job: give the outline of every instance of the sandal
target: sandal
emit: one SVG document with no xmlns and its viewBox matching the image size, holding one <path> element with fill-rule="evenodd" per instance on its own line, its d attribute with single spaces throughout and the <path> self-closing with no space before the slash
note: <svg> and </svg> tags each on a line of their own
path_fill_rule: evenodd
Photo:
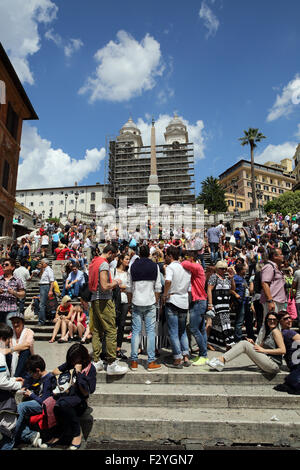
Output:
<svg viewBox="0 0 300 470">
<path fill-rule="evenodd" d="M 56 342 L 56 339 L 52 340 L 53 339 L 49 340 L 49 343 L 53 343 Z"/>
<path fill-rule="evenodd" d="M 58 342 L 58 343 L 62 344 L 60 343 L 68 343 L 68 340 L 59 339 Z"/>
</svg>

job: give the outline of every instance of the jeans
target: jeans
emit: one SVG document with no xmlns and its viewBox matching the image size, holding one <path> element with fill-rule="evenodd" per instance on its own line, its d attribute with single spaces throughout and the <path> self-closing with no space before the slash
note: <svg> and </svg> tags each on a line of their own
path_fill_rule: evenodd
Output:
<svg viewBox="0 0 300 470">
<path fill-rule="evenodd" d="M 166 306 L 165 310 L 167 319 L 169 335 L 172 351 L 174 359 L 182 359 L 184 355 L 189 355 L 189 346 L 187 334 L 186 329 L 187 313 L 179 313 L 172 310 L 172 306 L 166 302 Z"/>
<path fill-rule="evenodd" d="M 137 306 L 133 304 L 132 307 L 132 327 L 131 350 L 131 361 L 138 361 L 138 351 L 140 343 L 141 337 L 142 325 L 142 321 L 144 321 L 146 330 L 147 340 L 147 347 L 148 363 L 152 362 L 156 360 L 155 353 L 155 342 L 156 334 L 155 336 L 156 314 L 156 304 L 148 306 Z"/>
<path fill-rule="evenodd" d="M 40 302 L 39 319 L 39 323 L 44 324 L 45 324 L 46 320 L 46 304 L 48 299 L 48 295 L 50 288 L 50 284 L 40 284 Z"/>
<path fill-rule="evenodd" d="M 213 264 L 217 262 L 218 258 L 218 247 L 219 249 L 218 243 L 209 243 L 209 245 L 211 253 L 211 261 Z"/>
<path fill-rule="evenodd" d="M 190 310 L 190 330 L 196 341 L 198 345 L 199 349 L 199 356 L 203 357 L 207 357 L 207 337 L 205 325 L 205 315 L 207 307 L 207 300 L 198 300 L 193 302 Z"/>
<path fill-rule="evenodd" d="M 0 442 L 0 450 L 12 450 L 14 446 L 15 443 L 14 432 L 13 430 L 13 436 L 11 437 L 5 436 L 7 435 L 2 435 L 2 439 Z"/>
<path fill-rule="evenodd" d="M 245 301 L 240 301 L 242 302 L 238 302 L 236 310 L 235 325 L 234 338 L 234 340 L 237 344 L 237 342 L 241 341 L 243 336 L 242 329 L 244 323 L 245 311 Z"/>
<path fill-rule="evenodd" d="M 206 269 L 206 265 L 205 261 L 204 254 L 199 254 L 197 257 L 197 259 L 201 261 L 201 264 L 204 270 Z"/>
<path fill-rule="evenodd" d="M 19 416 L 17 420 L 15 431 L 15 442 L 22 441 L 27 443 L 31 443 L 37 433 L 29 428 L 26 422 L 26 418 L 30 416 L 35 415 L 42 413 L 42 406 L 35 400 L 28 400 L 30 401 L 25 401 L 18 404 L 18 412 Z"/>
</svg>

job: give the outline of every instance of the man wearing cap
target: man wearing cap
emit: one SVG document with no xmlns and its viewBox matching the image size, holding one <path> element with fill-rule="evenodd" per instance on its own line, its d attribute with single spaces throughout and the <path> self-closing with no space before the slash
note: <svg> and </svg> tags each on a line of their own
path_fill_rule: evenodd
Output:
<svg viewBox="0 0 300 470">
<path fill-rule="evenodd" d="M 40 301 L 39 318 L 38 325 L 44 325 L 46 321 L 46 306 L 48 298 L 53 296 L 54 275 L 53 270 L 50 268 L 48 259 L 43 258 L 41 262 L 42 267 L 40 275 L 39 287 L 40 291 Z"/>
</svg>

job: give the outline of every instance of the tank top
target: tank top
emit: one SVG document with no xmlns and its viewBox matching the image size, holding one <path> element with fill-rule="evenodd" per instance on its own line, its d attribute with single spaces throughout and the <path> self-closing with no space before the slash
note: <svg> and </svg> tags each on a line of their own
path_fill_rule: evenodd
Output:
<svg viewBox="0 0 300 470">
<path fill-rule="evenodd" d="M 273 329 L 264 340 L 262 346 L 263 348 L 268 349 L 277 349 L 277 346 L 273 336 Z M 282 355 L 272 355 L 268 354 L 267 356 L 271 358 L 273 361 L 279 365 L 283 364 L 282 363 Z"/>
</svg>

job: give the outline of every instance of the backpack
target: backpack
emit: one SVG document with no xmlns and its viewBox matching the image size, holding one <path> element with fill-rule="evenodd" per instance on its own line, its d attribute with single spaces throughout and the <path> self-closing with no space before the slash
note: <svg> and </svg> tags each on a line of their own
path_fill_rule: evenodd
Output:
<svg viewBox="0 0 300 470">
<path fill-rule="evenodd" d="M 262 290 L 261 273 L 261 271 L 257 271 L 255 274 L 254 281 L 253 279 L 254 287 L 254 293 L 256 294 L 260 294 Z M 273 269 L 273 278 L 275 274 L 275 269 L 273 265 L 272 264 Z M 267 264 L 271 264 L 272 263 L 265 263 Z"/>
<path fill-rule="evenodd" d="M 291 251 L 289 246 L 287 242 L 283 242 L 282 245 L 282 254 L 284 255 L 288 255 L 290 252 Z"/>
<path fill-rule="evenodd" d="M 133 238 L 130 240 L 129 247 L 132 248 L 136 248 L 137 244 L 136 240 Z"/>
</svg>

